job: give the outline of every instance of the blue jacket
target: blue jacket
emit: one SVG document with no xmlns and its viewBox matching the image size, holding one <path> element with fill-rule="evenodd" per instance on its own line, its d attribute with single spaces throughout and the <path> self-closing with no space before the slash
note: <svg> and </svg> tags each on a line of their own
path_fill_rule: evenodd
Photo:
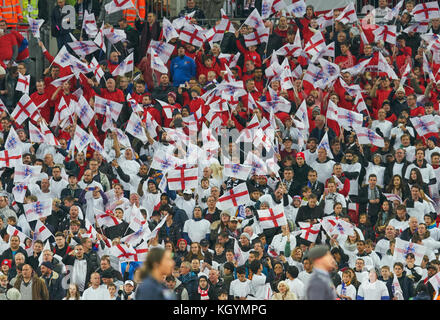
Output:
<svg viewBox="0 0 440 320">
<path fill-rule="evenodd" d="M 195 296 L 197 293 L 198 283 L 198 279 L 197 275 L 193 272 L 191 272 L 185 275 L 179 275 L 178 280 L 182 282 L 183 286 L 185 287 L 187 291 L 189 296 L 189 300 L 195 300 Z"/>
<path fill-rule="evenodd" d="M 150 276 L 149 276 L 140 284 L 135 293 L 135 300 L 176 300 L 174 292 L 170 290 L 164 285 L 160 283 L 156 280 Z"/>
<path fill-rule="evenodd" d="M 171 74 L 173 81 L 173 86 L 177 87 L 181 84 L 183 84 L 187 81 L 196 76 L 196 66 L 195 61 L 191 58 L 187 56 L 180 57 L 178 56 L 171 60 L 170 69 Z"/>
</svg>

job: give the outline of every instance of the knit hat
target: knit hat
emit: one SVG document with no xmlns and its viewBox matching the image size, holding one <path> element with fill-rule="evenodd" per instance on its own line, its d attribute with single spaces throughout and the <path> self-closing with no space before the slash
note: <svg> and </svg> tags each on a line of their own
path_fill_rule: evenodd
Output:
<svg viewBox="0 0 440 320">
<path fill-rule="evenodd" d="M 2 265 L 8 265 L 9 267 L 10 270 L 12 266 L 12 260 L 8 259 L 4 259 L 2 262 Z"/>
<path fill-rule="evenodd" d="M 54 265 L 49 261 L 45 261 L 47 262 L 43 262 L 42 265 L 43 266 L 44 266 L 49 269 L 53 270 L 54 269 Z"/>
<path fill-rule="evenodd" d="M 250 241 L 250 237 L 248 233 L 244 232 L 240 235 L 241 236 L 239 237 L 244 236 Z"/>
<path fill-rule="evenodd" d="M 293 198 L 293 201 L 297 200 L 302 201 L 302 200 L 301 196 L 297 195 L 296 194 Z"/>
<path fill-rule="evenodd" d="M 157 185 L 158 186 L 156 181 L 153 179 L 149 179 L 147 183 L 147 185 L 151 183 L 153 183 L 156 187 L 157 189 Z"/>
<path fill-rule="evenodd" d="M 437 137 L 433 136 L 429 137 L 428 140 L 430 140 L 434 142 L 436 145 L 438 141 Z"/>
<path fill-rule="evenodd" d="M 175 92 L 171 91 L 172 92 L 169 92 L 167 96 L 170 96 L 174 98 L 175 100 L 176 98 L 177 97 Z"/>
<path fill-rule="evenodd" d="M 318 259 L 323 257 L 329 252 L 329 248 L 327 246 L 323 245 L 319 245 L 315 246 L 311 249 L 310 249 L 308 257 L 312 263 Z"/>
<path fill-rule="evenodd" d="M 223 266 L 224 269 L 229 269 L 227 270 L 233 271 L 235 269 L 234 264 L 230 262 L 226 262 Z"/>
<path fill-rule="evenodd" d="M 184 242 L 186 247 L 187 245 L 187 241 L 184 239 L 182 238 L 178 240 L 177 243 L 177 245 L 178 247 L 180 242 Z"/>
<path fill-rule="evenodd" d="M 303 152 L 299 152 L 296 154 L 296 158 L 302 157 L 301 158 L 305 159 L 305 156 Z"/>
</svg>

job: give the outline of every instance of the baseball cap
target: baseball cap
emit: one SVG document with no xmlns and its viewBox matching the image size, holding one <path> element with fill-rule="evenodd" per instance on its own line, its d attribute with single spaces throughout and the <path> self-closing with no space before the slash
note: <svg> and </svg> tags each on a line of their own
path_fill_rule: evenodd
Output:
<svg viewBox="0 0 440 320">
<path fill-rule="evenodd" d="M 302 157 L 301 158 L 305 159 L 305 156 L 303 152 L 299 152 L 296 154 L 296 158 Z"/>
<path fill-rule="evenodd" d="M 135 286 L 134 285 L 133 281 L 129 280 L 126 280 L 124 284 L 125 285 L 130 284 L 131 286 Z"/>
<path fill-rule="evenodd" d="M 203 246 L 208 246 L 209 245 L 209 241 L 207 239 L 203 239 L 200 241 L 200 245 Z"/>
<path fill-rule="evenodd" d="M 185 194 L 189 194 L 192 195 L 193 193 L 191 189 L 185 189 L 183 193 Z"/>
<path fill-rule="evenodd" d="M 318 246 L 314 246 L 311 250 L 310 248 L 309 254 L 308 256 L 311 262 L 312 262 L 320 258 L 325 256 L 329 251 L 329 249 L 327 246 L 323 245 L 316 245 Z"/>
</svg>

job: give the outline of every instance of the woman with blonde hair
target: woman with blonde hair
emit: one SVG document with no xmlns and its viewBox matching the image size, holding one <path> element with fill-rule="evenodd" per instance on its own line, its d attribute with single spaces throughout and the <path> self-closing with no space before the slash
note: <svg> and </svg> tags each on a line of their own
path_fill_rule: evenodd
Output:
<svg viewBox="0 0 440 320">
<path fill-rule="evenodd" d="M 280 281 L 277 287 L 279 292 L 273 294 L 271 300 L 298 300 L 297 296 L 292 292 L 291 293 L 290 288 L 286 282 L 287 281 Z"/>
<path fill-rule="evenodd" d="M 220 186 L 223 182 L 223 166 L 222 166 L 218 163 L 213 163 L 209 166 L 212 172 L 211 177 L 212 175 L 212 179 L 216 181 L 217 185 Z"/>
<path fill-rule="evenodd" d="M 75 284 L 71 283 L 69 286 L 69 290 L 68 288 L 66 297 L 63 298 L 63 300 L 80 300 L 80 294 L 78 288 L 79 287 Z"/>
</svg>

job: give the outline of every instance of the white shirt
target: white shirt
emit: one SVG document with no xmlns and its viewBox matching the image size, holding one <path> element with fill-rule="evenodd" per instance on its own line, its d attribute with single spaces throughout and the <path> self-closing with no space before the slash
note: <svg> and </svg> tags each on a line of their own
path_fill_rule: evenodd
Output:
<svg viewBox="0 0 440 320">
<path fill-rule="evenodd" d="M 412 164 L 408 165 L 405 175 L 405 179 L 409 180 L 411 170 L 414 168 L 420 169 L 419 170 L 423 179 L 423 182 L 429 184 L 431 178 L 432 179 L 436 179 L 436 175 L 435 175 L 433 167 L 428 163 L 427 162 L 426 167 L 421 168 L 416 166 L 414 163 L 410 163 Z"/>
<path fill-rule="evenodd" d="M 385 297 L 389 297 L 388 289 L 387 288 L 384 282 L 380 281 L 381 280 L 377 280 L 373 283 L 370 283 L 370 281 L 366 281 L 361 284 L 358 289 L 358 296 L 363 297 L 364 300 L 380 300 Z"/>
<path fill-rule="evenodd" d="M 81 298 L 81 300 L 111 300 L 111 298 L 108 290 L 105 285 L 101 285 L 97 288 L 90 287 L 85 290 Z"/>
<path fill-rule="evenodd" d="M 383 137 L 386 138 L 390 138 L 390 136 L 391 130 L 393 126 L 391 122 L 387 120 L 379 121 L 381 120 L 375 120 L 372 122 L 371 131 L 372 129 L 375 133 L 376 132 L 376 128 L 379 128 L 383 134 Z"/>
<path fill-rule="evenodd" d="M 384 186 L 384 177 L 385 169 L 386 169 L 384 166 L 376 165 L 371 162 L 369 162 L 369 164 L 367 168 L 366 169 L 366 173 L 364 179 L 364 184 L 367 184 L 368 182 L 368 178 L 371 174 L 375 174 L 377 177 L 377 185 L 381 188 L 385 187 Z"/>
<path fill-rule="evenodd" d="M 61 178 L 61 180 L 59 181 L 55 181 L 52 176 L 52 178 L 49 181 L 51 193 L 55 196 L 53 197 L 60 199 L 61 197 L 61 191 L 65 188 L 67 187 L 68 183 L 67 181 Z"/>
<path fill-rule="evenodd" d="M 395 137 L 394 150 L 397 150 L 399 147 L 400 149 L 401 141 L 401 137 L 404 133 L 402 129 L 398 126 L 391 129 L 390 137 L 395 136 Z M 414 130 L 412 127 L 408 127 L 408 125 L 406 128 L 411 136 L 414 137 Z"/>
<path fill-rule="evenodd" d="M 285 246 L 287 242 L 287 236 L 283 236 L 282 233 L 281 233 L 274 236 L 272 242 L 271 241 L 271 246 L 273 247 L 277 254 L 280 254 L 281 251 L 285 252 Z M 291 248 L 295 248 L 296 246 L 296 239 L 291 233 L 290 236 L 290 246 Z"/>
<path fill-rule="evenodd" d="M 297 278 L 296 279 L 290 280 L 291 279 L 286 279 L 285 281 L 288 285 L 291 292 L 292 292 L 297 296 L 298 300 L 304 300 L 305 296 L 305 287 L 303 282 Z"/>
<path fill-rule="evenodd" d="M 332 176 L 333 170 L 333 166 L 335 163 L 335 161 L 331 160 L 321 163 L 316 160 L 315 162 L 311 163 L 311 165 L 310 165 L 318 174 L 317 180 L 320 182 L 325 184 L 326 180 Z"/>
<path fill-rule="evenodd" d="M 192 242 L 200 242 L 201 240 L 206 238 L 206 235 L 210 233 L 210 223 L 208 220 L 204 219 L 197 221 L 193 220 L 195 219 L 191 219 L 186 221 L 185 222 L 183 230 L 184 233 L 188 233 L 188 236 Z"/>
<path fill-rule="evenodd" d="M 343 294 L 342 295 L 350 297 L 352 300 L 356 300 L 356 288 L 351 284 L 347 286 L 344 286 L 344 292 L 342 292 L 342 284 L 340 284 L 336 289 L 337 294 L 339 295 Z"/>
<path fill-rule="evenodd" d="M 298 279 L 301 280 L 304 285 L 304 287 L 306 287 L 311 277 L 313 272 L 309 273 L 308 272 L 304 270 L 305 271 L 301 271 L 298 275 Z"/>
<path fill-rule="evenodd" d="M 359 162 L 351 164 L 343 163 L 341 165 L 342 169 L 345 173 L 345 171 L 352 173 L 350 172 L 360 172 L 362 167 L 362 166 Z M 350 179 L 350 188 L 349 195 L 358 195 L 359 183 L 359 176 L 355 179 Z"/>
<path fill-rule="evenodd" d="M 409 227 L 409 223 L 406 219 L 406 221 L 399 221 L 395 218 L 394 218 L 389 221 L 388 225 L 390 225 L 392 226 L 401 233 L 402 232 Z M 388 247 L 389 249 L 389 244 Z"/>
<path fill-rule="evenodd" d="M 343 208 L 346 208 L 346 202 L 345 197 L 341 194 L 339 193 L 335 193 L 330 195 L 333 196 L 329 197 L 330 194 L 324 198 L 324 193 L 321 197 L 320 202 L 321 204 L 321 201 L 325 200 L 324 210 L 324 214 L 326 215 L 330 215 L 334 212 L 333 207 L 335 203 L 341 203 Z M 335 197 L 334 201 L 332 198 L 333 197 Z"/>
<path fill-rule="evenodd" d="M 305 161 L 308 164 L 310 164 L 316 161 L 317 157 L 317 150 L 316 148 L 315 152 L 312 152 L 308 149 L 304 151 Z"/>
<path fill-rule="evenodd" d="M 195 207 L 195 201 L 192 197 L 191 199 L 187 201 L 181 196 L 177 195 L 176 199 L 175 200 L 175 205 L 180 209 L 184 210 L 188 217 L 188 219 L 192 219 L 193 215 L 193 211 Z"/>
<path fill-rule="evenodd" d="M 251 294 L 258 300 L 264 300 L 264 299 L 266 295 L 266 276 L 263 274 L 259 275 L 255 273 L 252 277 L 251 284 Z"/>
<path fill-rule="evenodd" d="M 72 283 L 76 284 L 78 287 L 79 291 L 84 291 L 85 287 L 85 283 L 87 271 L 87 262 L 85 258 L 81 260 L 75 259 L 73 267 L 71 282 Z"/>
<path fill-rule="evenodd" d="M 238 279 L 236 279 L 231 282 L 229 294 L 234 297 L 247 297 L 251 292 L 251 282 L 248 278 L 243 282 L 242 282 Z"/>
</svg>

